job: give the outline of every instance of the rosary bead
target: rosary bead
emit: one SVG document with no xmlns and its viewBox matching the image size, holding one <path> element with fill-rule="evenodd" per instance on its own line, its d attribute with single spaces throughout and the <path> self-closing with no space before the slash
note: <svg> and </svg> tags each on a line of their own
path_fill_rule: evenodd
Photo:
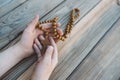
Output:
<svg viewBox="0 0 120 80">
<path fill-rule="evenodd" d="M 59 18 L 60 17 L 55 17 L 54 20 L 58 20 Z"/>
<path fill-rule="evenodd" d="M 44 20 L 43 22 L 40 23 L 44 24 Z"/>
<path fill-rule="evenodd" d="M 59 36 L 60 41 L 62 38 L 62 36 Z"/>
<path fill-rule="evenodd" d="M 44 32 L 45 36 L 45 38 L 49 38 L 48 37 L 49 32 L 45 31 L 47 32 Z"/>
<path fill-rule="evenodd" d="M 76 18 L 72 17 L 71 20 L 74 20 Z"/>
<path fill-rule="evenodd" d="M 54 21 L 53 26 L 57 26 L 57 22 L 56 24 Z"/>
<path fill-rule="evenodd" d="M 53 28 L 56 28 L 56 26 L 53 26 Z"/>
<path fill-rule="evenodd" d="M 39 24 L 42 24 L 42 22 L 39 22 Z"/>
<path fill-rule="evenodd" d="M 78 16 L 80 16 L 80 13 L 78 13 Z"/>
<path fill-rule="evenodd" d="M 59 38 L 61 36 L 59 34 L 55 37 Z"/>
<path fill-rule="evenodd" d="M 61 40 L 64 41 L 66 39 L 63 37 L 61 37 Z"/>
<path fill-rule="evenodd" d="M 52 21 L 48 20 L 48 24 L 49 23 Z"/>
<path fill-rule="evenodd" d="M 44 22 L 47 23 L 47 20 Z"/>
<path fill-rule="evenodd" d="M 65 34 L 62 36 L 65 38 L 67 38 L 67 35 Z"/>
<path fill-rule="evenodd" d="M 44 32 L 45 39 L 46 38 L 48 38 L 49 34 L 49 33 L 53 33 L 50 35 L 54 38 L 58 38 L 56 39 L 64 41 L 65 39 L 66 37 L 67 39 L 67 34 L 71 33 L 72 29 L 73 26 L 75 21 L 80 15 L 80 10 L 77 8 L 76 8 L 72 10 L 70 14 L 70 19 L 67 24 L 63 35 L 62 36 L 58 34 L 57 29 L 57 22 L 59 18 L 57 17 L 56 17 L 51 20 L 46 20 L 38 23 L 36 27 L 37 27 Z M 44 27 L 40 24 L 44 24 L 45 23 L 52 23 L 52 29 L 48 29 L 49 31 L 44 30 Z"/>
<path fill-rule="evenodd" d="M 57 32 L 55 32 L 54 35 L 57 35 Z"/>
<path fill-rule="evenodd" d="M 45 32 L 46 35 L 48 35 L 48 32 Z"/>
<path fill-rule="evenodd" d="M 39 29 L 42 30 L 43 30 L 43 29 L 42 25 L 39 25 Z"/>
<path fill-rule="evenodd" d="M 81 11 L 77 8 L 73 9 L 78 12 Z"/>
<path fill-rule="evenodd" d="M 66 29 L 67 33 L 69 30 L 70 29 Z"/>
<path fill-rule="evenodd" d="M 55 32 L 58 30 L 56 28 L 52 30 Z"/>
</svg>

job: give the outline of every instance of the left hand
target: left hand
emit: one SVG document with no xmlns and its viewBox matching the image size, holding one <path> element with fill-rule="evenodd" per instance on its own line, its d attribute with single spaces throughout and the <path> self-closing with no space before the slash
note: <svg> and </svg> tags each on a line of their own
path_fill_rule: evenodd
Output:
<svg viewBox="0 0 120 80">
<path fill-rule="evenodd" d="M 19 40 L 18 44 L 21 48 L 23 52 L 24 50 L 25 56 L 26 57 L 30 56 L 33 52 L 34 52 L 33 47 L 34 40 L 39 36 L 37 35 L 42 35 L 43 33 L 43 31 L 42 31 L 37 28 L 36 29 L 36 25 L 37 25 L 39 20 L 39 16 L 37 15 L 31 23 L 30 22 L 28 26 L 24 31 L 20 41 Z M 50 23 L 46 23 L 48 24 L 43 24 L 44 28 L 47 29 L 51 27 L 53 25 Z M 62 30 L 60 29 L 58 29 L 58 33 L 62 35 Z M 57 26 L 60 26 L 59 22 L 58 24 L 57 22 Z"/>
</svg>

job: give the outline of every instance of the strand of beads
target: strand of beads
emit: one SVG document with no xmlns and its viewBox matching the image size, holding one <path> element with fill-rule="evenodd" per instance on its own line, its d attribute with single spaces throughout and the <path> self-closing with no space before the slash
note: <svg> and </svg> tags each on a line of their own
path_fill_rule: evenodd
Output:
<svg viewBox="0 0 120 80">
<path fill-rule="evenodd" d="M 39 29 L 43 31 L 44 33 L 45 38 L 48 38 L 49 34 L 49 33 L 53 33 L 52 36 L 53 37 L 63 41 L 66 40 L 64 39 L 68 37 L 67 36 L 70 32 L 71 34 L 71 31 L 73 27 L 74 23 L 76 20 L 80 15 L 80 10 L 77 8 L 76 8 L 72 10 L 70 15 L 70 19 L 67 25 L 66 26 L 65 30 L 63 35 L 60 35 L 57 31 L 57 25 L 58 17 L 53 18 L 55 19 L 43 21 L 38 24 Z M 40 24 L 45 24 L 46 23 L 52 23 L 52 27 L 53 25 L 52 30 L 53 31 L 49 30 L 47 31 L 45 30 L 44 30 L 43 26 Z"/>
<path fill-rule="evenodd" d="M 68 36 L 69 32 L 70 34 L 73 27 L 75 20 L 80 16 L 80 12 L 78 8 L 76 8 L 72 10 L 70 15 L 70 19 L 67 25 L 64 33 L 62 37 L 65 38 L 67 38 L 67 34 Z"/>
</svg>

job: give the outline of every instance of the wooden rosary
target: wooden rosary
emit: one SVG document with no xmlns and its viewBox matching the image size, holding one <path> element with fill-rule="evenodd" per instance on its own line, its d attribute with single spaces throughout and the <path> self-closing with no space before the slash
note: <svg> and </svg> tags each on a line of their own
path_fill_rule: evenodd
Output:
<svg viewBox="0 0 120 80">
<path fill-rule="evenodd" d="M 60 35 L 57 31 L 57 23 L 59 18 L 57 17 L 53 18 L 52 20 L 48 20 L 44 21 L 38 23 L 37 27 L 41 30 L 42 30 L 44 34 L 45 40 L 41 42 L 43 46 L 42 54 L 44 54 L 46 50 L 48 44 L 49 46 L 50 44 L 50 42 L 48 38 L 50 36 L 59 40 L 60 40 L 64 41 L 67 37 L 68 34 L 72 32 L 71 31 L 73 27 L 74 23 L 80 15 L 80 10 L 77 8 L 76 8 L 72 10 L 70 15 L 70 19 L 67 24 L 64 32 L 63 35 Z M 41 24 L 45 24 L 46 23 L 52 23 L 52 27 L 48 30 L 45 30 Z"/>
</svg>

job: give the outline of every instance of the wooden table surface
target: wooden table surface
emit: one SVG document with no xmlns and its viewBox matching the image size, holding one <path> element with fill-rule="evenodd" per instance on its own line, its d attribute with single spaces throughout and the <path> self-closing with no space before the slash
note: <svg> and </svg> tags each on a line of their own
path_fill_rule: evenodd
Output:
<svg viewBox="0 0 120 80">
<path fill-rule="evenodd" d="M 57 44 L 59 52 L 59 62 L 57 66 L 52 74 L 50 78 L 50 80 L 119 80 L 120 74 L 120 0 L 0 0 L 0 48 L 1 52 L 13 45 L 21 38 L 22 31 L 23 31 L 28 23 L 33 19 L 36 14 L 39 14 L 41 18 L 40 17 L 41 22 L 43 20 L 50 19 L 54 17 L 59 16 L 60 18 L 59 22 L 62 24 L 61 27 L 64 30 L 66 24 L 69 18 L 69 12 L 74 8 L 79 8 L 81 12 L 81 16 L 80 17 L 76 22 L 71 34 L 69 34 L 69 37 L 63 42 L 58 42 Z M 3 76 L 1 80 L 30 80 L 30 77 L 32 72 L 34 68 L 34 63 L 36 60 L 36 56 L 34 55 L 30 57 L 23 60 L 11 69 L 4 75 Z"/>
</svg>

